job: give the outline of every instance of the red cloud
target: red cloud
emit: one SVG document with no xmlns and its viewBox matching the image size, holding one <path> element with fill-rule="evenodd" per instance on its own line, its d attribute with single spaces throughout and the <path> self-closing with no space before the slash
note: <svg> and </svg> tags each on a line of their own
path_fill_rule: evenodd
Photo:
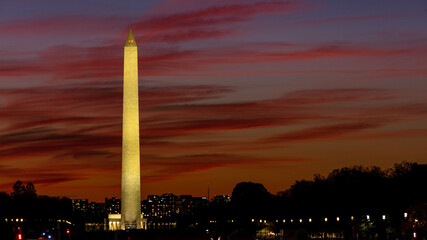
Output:
<svg viewBox="0 0 427 240">
<path fill-rule="evenodd" d="M 113 17 L 111 16 L 107 17 L 80 15 L 71 15 L 67 16 L 57 16 L 46 18 L 18 20 L 10 20 L 5 23 L 0 25 L 0 31 L 5 34 L 12 35 L 19 34 L 19 36 L 35 35 L 39 35 L 49 36 L 61 34 L 61 35 L 74 36 L 77 34 L 96 34 L 108 32 L 112 32 L 113 29 L 117 29 L 123 27 L 124 24 L 130 20 L 126 17 Z M 86 27 L 82 27 L 83 24 Z"/>
<path fill-rule="evenodd" d="M 402 14 L 387 14 L 385 15 L 376 15 L 356 16 L 349 16 L 337 17 L 318 19 L 302 21 L 299 23 L 304 24 L 316 24 L 333 23 L 337 23 L 356 21 L 356 22 L 365 21 L 375 20 L 384 19 L 392 19 L 401 18 L 405 16 Z"/>
<path fill-rule="evenodd" d="M 261 158 L 242 155 L 230 154 L 200 154 L 196 155 L 188 155 L 169 157 L 168 158 L 155 156 L 143 156 L 145 169 L 152 169 L 149 175 L 143 177 L 143 181 L 148 182 L 156 182 L 174 179 L 176 177 L 196 172 L 204 171 L 216 168 L 234 165 L 262 165 L 269 164 L 269 165 L 281 163 L 308 162 L 318 161 L 315 160 L 292 158 Z"/>
<path fill-rule="evenodd" d="M 158 41 L 162 41 L 170 43 L 186 42 L 191 41 L 205 39 L 210 39 L 221 38 L 227 35 L 232 35 L 233 31 L 210 30 L 193 29 L 195 30 L 179 31 L 174 31 L 163 34 L 159 34 L 152 37 L 150 40 L 154 42 Z"/>
<path fill-rule="evenodd" d="M 380 127 L 384 125 L 384 123 L 371 123 L 358 122 L 354 123 L 347 123 L 331 125 L 319 127 L 309 128 L 290 132 L 270 137 L 262 140 L 262 141 L 267 142 L 271 142 L 275 143 L 282 142 L 288 142 L 308 140 L 321 139 L 334 138 L 343 136 L 347 134 L 356 132 L 368 129 L 376 128 Z"/>
<path fill-rule="evenodd" d="M 0 159 L 7 160 L 25 156 L 45 156 L 67 152 L 78 152 L 94 150 L 105 148 L 119 148 L 121 144 L 121 102 L 120 83 L 107 82 L 83 85 L 55 87 L 43 87 L 31 89 L 1 89 L 0 92 L 8 103 L 5 107 L 0 109 L 0 121 L 9 122 L 13 124 L 0 128 Z M 222 94 L 232 90 L 228 88 L 217 86 L 203 86 L 154 87 L 141 88 L 141 107 L 145 113 L 156 105 L 216 98 Z M 154 133 L 152 135 L 144 133 L 144 139 L 150 140 L 161 137 L 162 133 Z M 143 121 L 145 125 L 153 121 L 149 113 L 142 116 L 148 116 Z"/>
<path fill-rule="evenodd" d="M 168 15 L 161 17 L 157 17 L 137 22 L 132 25 L 137 32 L 144 32 L 145 29 L 150 29 L 148 33 L 144 34 L 146 39 L 149 39 L 158 32 L 176 28 L 190 28 L 201 27 L 205 28 L 215 26 L 245 21 L 247 21 L 253 16 L 263 14 L 285 13 L 298 10 L 302 8 L 307 8 L 307 6 L 300 3 L 294 2 L 270 1 L 259 1 L 257 2 L 251 2 L 243 4 L 228 4 L 217 6 L 212 6 L 207 8 L 181 13 Z"/>
<path fill-rule="evenodd" d="M 96 83 L 73 88 L 66 87 L 60 88 L 51 87 L 28 90 L 24 89 L 6 90 L 0 90 L 3 95 L 8 97 L 9 104 L 0 113 L 0 119 L 15 123 L 1 130 L 1 137 L 0 158 L 5 160 L 26 156 L 60 155 L 65 153 L 84 152 L 112 148 L 119 149 L 121 140 L 120 135 L 121 127 L 120 120 L 121 98 L 118 83 L 107 83 L 102 84 Z M 174 144 L 169 139 L 190 135 L 230 130 L 257 128 L 272 126 L 280 126 L 320 119 L 327 119 L 334 120 L 337 115 L 327 116 L 316 109 L 315 104 L 385 100 L 394 98 L 389 91 L 368 89 L 305 90 L 287 94 L 280 98 L 255 102 L 220 104 L 188 104 L 188 102 L 204 99 L 215 98 L 232 90 L 223 87 L 215 86 L 178 86 L 176 87 L 143 88 L 141 92 L 142 113 L 142 138 L 144 146 L 152 146 L 156 149 L 173 148 Z M 36 99 L 33 101 L 23 101 L 23 99 Z M 176 148 L 185 146 L 177 143 Z"/>
<path fill-rule="evenodd" d="M 202 85 L 203 86 L 143 87 L 140 92 L 142 113 L 141 134 L 142 153 L 149 154 L 142 157 L 146 173 L 144 181 L 160 181 L 188 175 L 193 172 L 235 165 L 259 164 L 263 162 L 271 164 L 293 161 L 308 161 L 300 158 L 272 158 L 250 157 L 238 153 L 248 148 L 255 149 L 277 148 L 278 143 L 320 139 L 331 139 L 385 126 L 390 123 L 427 115 L 427 111 L 424 104 L 399 105 L 393 104 L 396 97 L 394 91 L 377 89 L 340 89 L 304 90 L 287 93 L 281 97 L 267 100 L 217 104 L 199 103 L 196 101 L 217 98 L 234 90 L 226 87 Z M 121 126 L 121 87 L 119 82 L 105 82 L 80 85 L 68 85 L 45 87 L 30 89 L 1 89 L 0 93 L 7 101 L 7 105 L 0 110 L 0 120 L 14 123 L 0 129 L 0 161 L 10 164 L 15 159 L 42 157 L 48 161 L 47 166 L 38 166 L 27 169 L 11 168 L 5 170 L 11 174 L 5 177 L 16 179 L 24 171 L 34 173 L 24 180 L 43 183 L 56 183 L 90 178 L 87 174 L 77 170 L 84 168 L 88 172 L 96 170 L 99 174 L 111 173 L 120 168 Z M 271 133 L 260 139 L 256 136 L 230 141 L 222 132 L 233 130 L 264 129 L 295 124 L 313 125 L 325 125 L 275 135 Z M 360 102 L 378 102 L 382 107 L 360 107 Z M 163 155 L 166 149 L 174 152 L 167 157 Z M 217 154 L 206 154 L 213 151 Z M 196 155 L 190 153 L 202 153 Z"/>
<path fill-rule="evenodd" d="M 161 113 L 160 118 L 169 118 L 166 116 L 175 116 L 174 121 L 162 122 L 151 121 L 145 125 L 145 132 L 149 134 L 152 132 L 165 133 L 178 133 L 199 132 L 244 129 L 288 125 L 310 120 L 321 119 L 328 119 L 332 120 L 341 114 L 336 113 L 327 117 L 326 108 L 322 111 L 318 111 L 314 105 L 319 104 L 349 102 L 372 101 L 393 99 L 394 97 L 389 91 L 372 89 L 328 89 L 326 90 L 309 90 L 293 92 L 285 95 L 281 98 L 255 102 L 223 104 L 193 104 L 179 105 L 157 106 L 155 110 L 168 113 L 167 115 Z"/>
<path fill-rule="evenodd" d="M 21 180 L 25 182 L 31 182 L 35 184 L 50 185 L 65 182 L 85 179 L 85 178 L 75 173 L 71 174 L 66 172 L 62 172 L 58 169 L 54 170 L 46 170 L 46 168 L 40 167 L 34 167 L 29 169 L 23 168 L 7 168 L 0 166 L 0 172 L 4 178 L 5 177 L 17 180 Z M 14 183 L 12 180 L 11 182 L 0 185 L 1 190 L 11 189 Z"/>
<path fill-rule="evenodd" d="M 193 75 L 200 70 L 226 64 L 239 64 L 296 61 L 309 61 L 319 59 L 336 59 L 360 57 L 376 58 L 381 57 L 387 57 L 405 54 L 412 54 L 416 51 L 409 49 L 374 49 L 359 47 L 352 47 L 336 45 L 306 49 L 301 49 L 288 43 L 280 44 L 276 43 L 264 44 L 240 44 L 236 46 L 198 50 L 181 50 L 174 48 L 168 48 L 152 46 L 141 49 L 142 55 L 140 59 L 140 72 L 142 76 Z M 0 76 L 18 76 L 51 75 L 55 82 L 68 79 L 73 79 L 103 81 L 119 78 L 122 74 L 122 45 L 107 45 L 100 47 L 83 47 L 61 46 L 52 47 L 38 54 L 36 59 L 10 61 L 0 65 Z M 218 35 L 223 33 L 212 31 L 196 31 L 188 34 L 178 35 L 167 40 L 167 35 L 158 35 L 166 41 L 191 41 L 191 38 L 206 37 L 211 34 Z M 306 72 L 320 73 L 318 71 L 310 70 Z M 421 74 L 426 74 L 420 68 Z"/>
</svg>

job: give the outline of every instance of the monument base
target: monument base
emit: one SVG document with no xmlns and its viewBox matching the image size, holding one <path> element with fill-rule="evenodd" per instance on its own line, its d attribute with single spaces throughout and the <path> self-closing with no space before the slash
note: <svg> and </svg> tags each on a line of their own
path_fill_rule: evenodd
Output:
<svg viewBox="0 0 427 240">
<path fill-rule="evenodd" d="M 137 229 L 137 225 L 135 224 L 126 224 L 125 227 L 126 230 L 131 229 Z"/>
<path fill-rule="evenodd" d="M 141 229 L 146 230 L 147 228 L 147 219 L 145 218 L 143 218 L 143 214 L 141 214 L 140 223 L 138 224 L 128 224 L 124 225 L 122 222 L 121 218 L 121 214 L 109 214 L 108 217 L 108 231 L 128 230 L 133 229 Z"/>
</svg>

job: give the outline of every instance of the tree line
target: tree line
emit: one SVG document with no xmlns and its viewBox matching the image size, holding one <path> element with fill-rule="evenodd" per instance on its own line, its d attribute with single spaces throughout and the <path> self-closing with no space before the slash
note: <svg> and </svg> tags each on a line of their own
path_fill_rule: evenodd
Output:
<svg viewBox="0 0 427 240">
<path fill-rule="evenodd" d="M 315 174 L 311 180 L 298 180 L 288 189 L 272 195 L 261 183 L 245 182 L 239 183 L 234 187 L 230 203 L 213 203 L 194 212 L 189 219 L 184 216 L 178 219 L 177 225 L 181 229 L 188 230 L 192 226 L 204 230 L 208 227 L 214 231 L 232 233 L 239 229 L 252 236 L 256 229 L 262 227 L 253 223 L 253 219 L 267 219 L 273 223 L 275 219 L 290 218 L 323 218 L 327 216 L 340 216 L 347 219 L 351 216 L 359 217 L 358 228 L 370 227 L 372 231 L 386 231 L 374 228 L 373 221 L 368 224 L 359 216 L 387 216 L 388 227 L 392 228 L 393 236 L 399 236 L 399 232 L 415 228 L 412 224 L 413 220 L 417 220 L 417 229 L 421 229 L 421 235 L 427 228 L 427 169 L 427 165 L 405 162 L 395 164 L 392 168 L 384 170 L 375 166 L 368 167 L 356 166 L 335 169 L 325 176 Z M 14 184 L 12 193 L 0 193 L 0 217 L 70 219 L 75 222 L 83 223 L 88 220 L 88 216 L 80 216 L 72 211 L 71 199 L 63 197 L 38 196 L 34 184 L 18 181 Z M 273 228 L 278 229 L 284 227 L 277 223 Z M 407 218 L 403 219 L 403 213 L 407 213 Z M 210 224 L 213 218 L 216 225 Z M 363 239 L 371 239 L 368 235 Z"/>
<path fill-rule="evenodd" d="M 315 174 L 312 180 L 298 180 L 288 189 L 274 195 L 268 192 L 262 184 L 246 182 L 237 184 L 232 193 L 232 206 L 238 215 L 252 217 L 283 215 L 292 216 L 319 216 L 334 215 L 349 216 L 357 214 L 382 214 L 398 212 L 402 213 L 412 206 L 421 203 L 427 203 L 427 193 L 425 189 L 427 185 L 427 165 L 421 165 L 414 163 L 403 162 L 395 164 L 393 168 L 385 170 L 375 166 L 369 167 L 357 166 L 335 169 L 326 176 Z"/>
</svg>

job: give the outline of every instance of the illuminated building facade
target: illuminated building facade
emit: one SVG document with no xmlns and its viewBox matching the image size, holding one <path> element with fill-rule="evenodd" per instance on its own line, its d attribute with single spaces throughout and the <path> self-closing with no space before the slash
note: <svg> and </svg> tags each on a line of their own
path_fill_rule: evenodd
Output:
<svg viewBox="0 0 427 240">
<path fill-rule="evenodd" d="M 148 229 L 171 229 L 176 227 L 176 218 L 178 209 L 177 208 L 177 203 L 178 197 L 173 194 L 164 194 L 160 196 L 156 195 L 149 195 L 146 200 L 142 201 L 142 207 L 144 214 L 144 218 L 148 219 L 147 220 L 147 225 Z"/>
</svg>

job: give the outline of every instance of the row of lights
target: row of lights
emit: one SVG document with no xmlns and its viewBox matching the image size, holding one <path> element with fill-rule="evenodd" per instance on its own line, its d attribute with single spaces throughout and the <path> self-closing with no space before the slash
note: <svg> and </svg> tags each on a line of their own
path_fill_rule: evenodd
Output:
<svg viewBox="0 0 427 240">
<path fill-rule="evenodd" d="M 370 220 L 370 215 L 366 215 L 366 219 L 369 220 Z M 382 215 L 382 219 L 385 220 L 386 220 L 386 215 Z M 405 211 L 404 216 L 405 219 L 406 217 L 407 219 L 408 215 Z M 264 220 L 260 219 L 260 223 L 264 222 L 265 224 L 266 222 L 266 220 Z M 340 221 L 340 217 L 338 217 L 336 218 L 337 222 Z M 326 223 L 328 220 L 328 218 L 325 217 L 324 220 Z M 351 216 L 350 219 L 353 220 L 354 220 L 354 216 Z M 310 218 L 307 220 L 310 222 L 312 222 L 312 219 Z M 300 224 L 302 222 L 304 221 L 301 219 L 299 219 Z M 283 219 L 283 223 L 287 222 L 285 221 L 287 220 Z M 255 219 L 252 219 L 252 222 L 255 222 Z M 418 222 L 418 219 L 415 219 L 415 222 Z M 293 222 L 293 219 L 291 219 L 290 222 Z M 279 220 L 276 220 L 276 222 L 279 222 Z"/>
<path fill-rule="evenodd" d="M 264 220 L 260 219 L 259 222 L 262 223 L 267 223 L 267 220 Z M 386 220 L 386 215 L 383 215 L 381 216 L 382 220 Z M 408 217 L 408 213 L 404 213 L 403 215 L 406 219 Z M 370 220 L 371 217 L 368 215 L 366 215 L 366 219 L 369 220 Z M 336 217 L 338 223 L 340 221 L 340 217 Z M 354 216 L 352 216 L 349 218 L 353 221 L 354 220 Z M 312 222 L 313 220 L 310 218 L 309 217 L 308 222 Z M 209 222 L 213 223 L 217 221 L 216 220 L 212 220 Z M 325 216 L 325 222 L 329 221 L 328 220 L 327 216 L 326 218 Z M 304 221 L 300 218 L 299 221 L 301 223 Z M 283 223 L 287 222 L 285 221 L 287 220 L 283 219 Z M 291 223 L 294 222 L 293 218 L 292 220 L 291 218 Z M 255 222 L 255 219 L 252 219 L 252 222 Z M 415 222 L 418 222 L 418 219 L 415 219 Z M 276 220 L 276 222 L 279 222 L 279 220 Z M 233 222 L 233 220 L 230 221 Z"/>
<path fill-rule="evenodd" d="M 13 222 L 15 220 L 15 222 L 22 222 L 25 220 L 21 218 L 22 219 L 16 218 L 16 219 L 11 218 L 10 221 Z M 6 217 L 5 222 L 8 222 L 9 219 L 8 220 Z"/>
<path fill-rule="evenodd" d="M 232 220 L 227 220 L 227 222 L 232 223 L 234 223 L 234 219 L 230 219 Z M 211 220 L 208 222 L 213 223 L 217 223 L 217 220 Z"/>
<path fill-rule="evenodd" d="M 7 219 L 9 218 L 5 218 L 5 222 L 11 221 L 12 222 L 24 222 L 24 219 L 22 218 L 18 219 L 20 218 L 13 219 L 15 218 Z M 66 220 L 57 220 L 57 222 L 63 222 L 68 224 L 72 224 L 72 223 Z"/>
<path fill-rule="evenodd" d="M 260 219 L 259 222 L 262 223 L 264 222 L 265 223 L 268 221 Z M 370 220 L 370 215 L 366 215 L 366 219 L 369 220 Z M 386 220 L 386 215 L 382 215 L 382 219 L 385 220 Z M 338 222 L 340 221 L 340 217 L 336 217 L 336 221 Z M 324 219 L 325 222 L 328 222 L 328 218 L 326 216 Z M 354 220 L 354 216 L 352 216 L 349 218 L 353 221 Z M 312 222 L 312 218 L 309 218 L 308 221 L 309 222 L 311 223 Z M 302 223 L 303 221 L 303 219 L 299 219 L 299 222 Z M 405 213 L 404 215 L 405 219 L 407 217 L 407 213 Z M 281 221 L 284 223 L 287 221 L 284 219 Z M 289 221 L 292 223 L 295 221 L 292 219 Z M 252 219 L 252 222 L 255 222 L 255 219 Z M 278 221 L 280 220 L 276 220 L 276 223 L 280 222 Z M 419 221 L 416 218 L 415 222 Z"/>
<path fill-rule="evenodd" d="M 165 226 L 171 225 L 169 226 L 176 225 L 176 223 L 175 222 L 167 223 L 169 222 L 163 223 L 155 223 L 149 222 L 148 225 L 160 225 L 158 226 L 162 225 L 164 226 L 167 225 Z"/>
<path fill-rule="evenodd" d="M 66 220 L 62 220 L 60 219 L 56 221 L 59 222 L 65 222 L 70 224 L 72 223 Z"/>
</svg>

